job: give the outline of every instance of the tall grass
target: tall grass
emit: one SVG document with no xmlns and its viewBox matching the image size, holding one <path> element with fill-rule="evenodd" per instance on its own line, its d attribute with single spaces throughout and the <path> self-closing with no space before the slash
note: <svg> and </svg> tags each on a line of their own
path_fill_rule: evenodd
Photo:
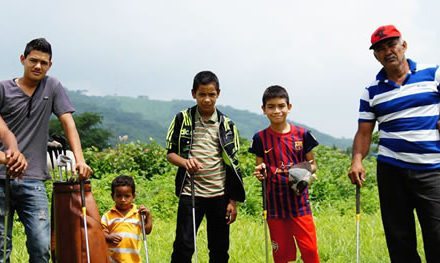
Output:
<svg viewBox="0 0 440 263">
<path fill-rule="evenodd" d="M 354 215 L 340 215 L 330 207 L 315 214 L 315 221 L 317 229 L 319 253 L 321 258 L 321 262 L 343 263 L 354 262 L 356 258 L 355 221 Z M 256 263 L 265 261 L 264 246 L 264 231 L 262 219 L 253 217 L 239 215 L 238 219 L 231 227 L 230 262 L 243 263 Z M 362 215 L 360 223 L 361 227 L 361 262 L 376 263 L 384 263 L 389 262 L 381 220 L 380 213 L 366 215 Z M 153 232 L 147 238 L 150 262 L 155 263 L 169 262 L 174 239 L 175 223 L 175 217 L 167 220 L 154 220 Z M 20 223 L 16 222 L 14 229 L 13 249 L 11 262 L 28 262 L 28 256 L 26 252 L 24 231 Z M 205 222 L 201 226 L 198 235 L 198 262 L 204 263 L 209 261 L 206 237 L 206 227 Z M 423 258 L 422 242 L 419 233 L 419 252 Z M 270 253 L 270 262 L 273 262 Z M 296 262 L 302 262 L 299 258 Z"/>
<path fill-rule="evenodd" d="M 170 166 L 166 160 L 166 151 L 156 144 L 129 143 L 99 152 L 95 149 L 85 151 L 85 156 L 94 169 L 95 177 L 92 181 L 93 193 L 101 214 L 114 205 L 110 195 L 110 185 L 113 178 L 120 174 L 126 174 L 134 177 L 136 184 L 136 203 L 145 205 L 151 209 L 153 214 L 153 232 L 148 237 L 150 262 L 155 263 L 169 262 L 173 244 L 178 201 L 174 194 L 174 179 L 175 167 Z M 317 147 L 316 156 L 319 164 L 318 179 L 312 186 L 310 190 L 317 232 L 319 252 L 322 262 L 340 263 L 355 262 L 356 256 L 356 233 L 354 188 L 347 177 L 347 170 L 350 164 L 350 156 L 337 150 L 326 147 Z M 240 204 L 238 219 L 231 227 L 230 263 L 253 263 L 265 262 L 264 226 L 261 216 L 261 185 L 252 175 L 256 158 L 243 150 L 241 154 L 241 163 L 243 167 L 244 181 L 247 197 L 246 203 Z M 362 212 L 360 224 L 361 228 L 361 261 L 367 263 L 385 263 L 389 261 L 379 210 L 379 204 L 375 176 L 375 159 L 367 158 L 364 162 L 368 175 L 367 180 L 362 188 Z M 25 235 L 20 223 L 16 222 L 14 228 L 13 250 L 11 262 L 28 262 L 25 244 Z M 208 254 L 206 240 L 206 226 L 204 222 L 198 234 L 198 262 L 208 262 Z M 418 239 L 419 253 L 424 257 L 420 232 L 418 227 Z M 51 182 L 47 182 L 48 195 L 51 196 Z M 248 149 L 249 142 L 241 148 Z M 299 258 L 296 262 L 302 262 Z"/>
</svg>

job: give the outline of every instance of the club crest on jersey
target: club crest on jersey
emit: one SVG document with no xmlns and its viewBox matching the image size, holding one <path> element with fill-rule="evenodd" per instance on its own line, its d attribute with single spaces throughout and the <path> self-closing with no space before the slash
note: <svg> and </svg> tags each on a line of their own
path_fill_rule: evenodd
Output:
<svg viewBox="0 0 440 263">
<path fill-rule="evenodd" d="M 303 148 L 303 141 L 295 141 L 294 148 L 295 146 L 295 151 L 301 151 Z"/>
<path fill-rule="evenodd" d="M 277 252 L 279 249 L 279 245 L 276 241 L 272 241 L 271 243 L 273 252 Z"/>
</svg>

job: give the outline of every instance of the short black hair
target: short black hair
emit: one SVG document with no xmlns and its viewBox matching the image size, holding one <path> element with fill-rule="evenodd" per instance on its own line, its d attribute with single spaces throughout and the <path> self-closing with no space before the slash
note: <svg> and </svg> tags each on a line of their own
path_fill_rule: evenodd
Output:
<svg viewBox="0 0 440 263">
<path fill-rule="evenodd" d="M 111 196 L 113 196 L 115 192 L 115 188 L 121 186 L 127 186 L 131 187 L 132 191 L 132 194 L 135 195 L 135 183 L 132 177 L 130 176 L 124 175 L 120 175 L 113 179 L 111 186 Z"/>
<path fill-rule="evenodd" d="M 51 45 L 45 38 L 38 38 L 32 40 L 28 43 L 27 44 L 24 51 L 24 57 L 26 58 L 32 50 L 35 50 L 43 52 L 49 54 L 51 60 L 52 56 L 52 52 Z"/>
<path fill-rule="evenodd" d="M 275 98 L 282 98 L 286 99 L 286 103 L 289 104 L 290 104 L 289 100 L 289 96 L 287 90 L 283 87 L 278 85 L 274 85 L 269 87 L 264 91 L 262 99 L 263 106 L 264 108 L 268 100 Z"/>
<path fill-rule="evenodd" d="M 213 72 L 209 71 L 202 71 L 198 73 L 197 73 L 194 78 L 192 92 L 196 92 L 200 85 L 207 85 L 211 83 L 214 83 L 216 87 L 217 92 L 220 92 L 220 86 L 219 81 L 217 77 Z"/>
</svg>

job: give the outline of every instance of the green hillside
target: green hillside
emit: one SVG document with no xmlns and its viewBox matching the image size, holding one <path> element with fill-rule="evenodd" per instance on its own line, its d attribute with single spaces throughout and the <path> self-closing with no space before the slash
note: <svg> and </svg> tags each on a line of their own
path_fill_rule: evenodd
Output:
<svg viewBox="0 0 440 263">
<path fill-rule="evenodd" d="M 90 112 L 99 112 L 103 117 L 103 126 L 115 135 L 111 143 L 115 143 L 119 135 L 128 135 L 129 140 L 140 140 L 144 141 L 152 138 L 164 145 L 164 138 L 169 124 L 171 120 L 177 112 L 194 104 L 193 100 L 182 100 L 162 101 L 149 99 L 148 97 L 142 96 L 135 98 L 131 97 L 113 96 L 88 96 L 79 91 L 68 91 L 69 95 L 77 110 L 77 113 Z M 261 114 L 257 114 L 246 110 L 239 110 L 232 107 L 219 105 L 220 110 L 231 117 L 238 126 L 241 136 L 250 140 L 255 132 L 267 126 L 268 122 L 265 116 Z M 351 146 L 351 140 L 335 138 L 306 125 L 297 123 L 302 126 L 309 128 L 317 138 L 321 144 L 346 149 Z"/>
</svg>

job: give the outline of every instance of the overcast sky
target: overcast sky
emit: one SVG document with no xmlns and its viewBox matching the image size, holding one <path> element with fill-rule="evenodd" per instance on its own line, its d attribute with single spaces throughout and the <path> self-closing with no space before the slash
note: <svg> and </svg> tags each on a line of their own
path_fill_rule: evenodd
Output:
<svg viewBox="0 0 440 263">
<path fill-rule="evenodd" d="M 425 63 L 440 63 L 440 34 L 438 13 L 440 0 L 409 0 L 387 1 L 382 0 L 286 1 L 233 0 L 201 1 L 192 0 L 170 1 L 133 0 L 119 1 L 112 0 L 38 1 L 15 0 L 2 2 L 2 15 L 0 19 L 1 44 L 0 79 L 7 79 L 21 75 L 23 70 L 18 58 L 28 41 L 37 37 L 45 37 L 52 43 L 54 64 L 49 74 L 58 78 L 70 90 L 86 90 L 92 95 L 148 96 L 153 99 L 165 100 L 178 99 L 191 99 L 190 91 L 194 75 L 201 70 L 212 70 L 219 76 L 221 88 L 219 104 L 260 113 L 261 97 L 265 88 L 274 84 L 282 85 L 288 89 L 294 107 L 289 118 L 337 137 L 352 138 L 357 127 L 358 105 L 363 88 L 373 79 L 380 66 L 369 49 L 371 33 L 379 26 L 385 24 L 394 24 L 399 28 L 408 44 L 407 57 Z"/>
</svg>

